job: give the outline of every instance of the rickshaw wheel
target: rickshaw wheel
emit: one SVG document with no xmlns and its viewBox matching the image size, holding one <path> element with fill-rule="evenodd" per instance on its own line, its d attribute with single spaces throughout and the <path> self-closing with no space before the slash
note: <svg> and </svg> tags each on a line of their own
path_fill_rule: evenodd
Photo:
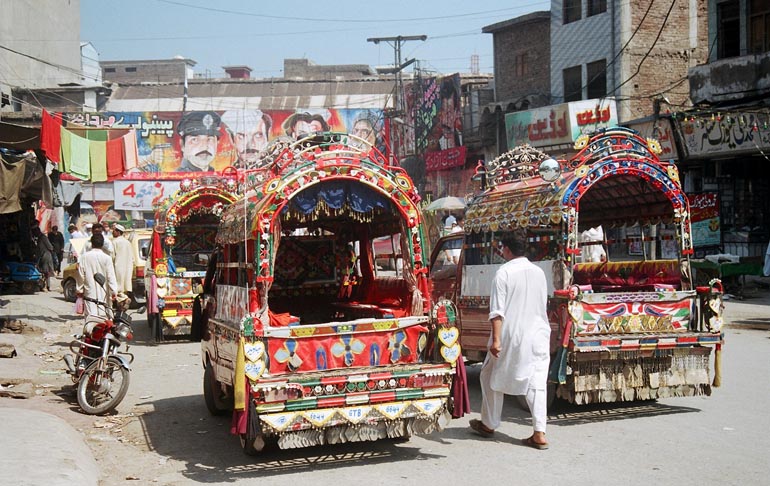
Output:
<svg viewBox="0 0 770 486">
<path fill-rule="evenodd" d="M 204 371 L 203 385 L 204 397 L 207 408 L 211 415 L 218 416 L 223 415 L 229 411 L 226 401 L 222 400 L 219 396 L 221 392 L 219 383 L 216 379 L 214 374 L 212 365 L 208 361 Z"/>
<path fill-rule="evenodd" d="M 163 320 L 160 314 L 153 314 L 153 319 L 151 324 L 152 328 L 152 333 L 155 343 L 164 341 L 163 330 Z"/>
</svg>

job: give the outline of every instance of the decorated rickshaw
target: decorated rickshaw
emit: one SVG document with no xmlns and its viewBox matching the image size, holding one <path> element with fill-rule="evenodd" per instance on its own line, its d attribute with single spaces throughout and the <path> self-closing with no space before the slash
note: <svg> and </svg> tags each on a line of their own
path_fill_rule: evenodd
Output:
<svg viewBox="0 0 770 486">
<path fill-rule="evenodd" d="M 450 393 L 460 350 L 451 302 L 431 303 L 426 265 L 426 232 L 418 193 L 404 169 L 390 165 L 379 151 L 351 134 L 317 133 L 297 142 L 273 144 L 264 155 L 260 166 L 245 174 L 246 195 L 223 212 L 212 263 L 204 284 L 203 312 L 199 317 L 203 332 L 204 398 L 212 414 L 233 412 L 233 428 L 247 454 L 259 451 L 272 441 L 282 448 L 404 437 L 440 430 L 447 422 L 452 405 Z M 375 251 L 386 240 L 395 264 L 383 266 Z"/>
<path fill-rule="evenodd" d="M 529 259 L 544 269 L 549 285 L 549 315 L 552 329 L 551 398 L 557 396 L 577 404 L 711 394 L 709 363 L 712 348 L 716 348 L 714 387 L 719 385 L 720 352 L 722 343 L 722 289 L 718 279 L 695 289 L 689 265 L 693 252 L 688 201 L 682 189 L 676 164 L 660 160 L 658 141 L 644 139 L 628 128 L 612 128 L 576 140 L 577 155 L 568 160 L 557 161 L 529 145 L 519 146 L 486 164 L 483 175 L 488 187 L 469 204 L 464 225 L 465 235 L 445 237 L 433 254 L 463 238 L 461 264 L 447 272 L 434 263 L 432 274 L 446 280 L 434 282 L 443 296 L 457 299 L 463 349 L 471 359 L 483 359 L 489 333 L 488 311 L 491 276 L 504 261 L 496 243 L 513 229 L 526 229 L 529 243 Z M 601 255 L 588 262 L 591 253 Z"/>
<path fill-rule="evenodd" d="M 201 293 L 208 258 L 215 245 L 215 237 L 221 215 L 225 208 L 237 199 L 239 191 L 238 174 L 234 171 L 226 171 L 220 176 L 209 175 L 181 180 L 178 191 L 160 202 L 156 207 L 154 228 L 149 247 L 145 275 L 145 283 L 147 294 L 148 322 L 152 329 L 154 340 L 161 341 L 167 336 L 190 335 L 193 309 L 197 295 Z M 200 340 L 199 334 L 192 339 Z"/>
</svg>

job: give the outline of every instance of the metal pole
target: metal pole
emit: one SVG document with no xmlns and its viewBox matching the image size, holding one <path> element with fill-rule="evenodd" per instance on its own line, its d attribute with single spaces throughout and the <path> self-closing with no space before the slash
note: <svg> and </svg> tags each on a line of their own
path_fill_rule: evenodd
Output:
<svg viewBox="0 0 770 486">
<path fill-rule="evenodd" d="M 368 38 L 366 42 L 372 42 L 375 44 L 382 42 L 386 42 L 394 48 L 394 65 L 393 72 L 395 76 L 395 85 L 393 106 L 394 110 L 390 117 L 396 117 L 404 114 L 404 102 L 401 95 L 403 89 L 402 72 L 408 65 L 414 62 L 414 59 L 402 63 L 401 50 L 402 44 L 407 41 L 426 41 L 427 35 L 400 36 Z M 398 131 L 398 137 L 399 143 L 402 147 L 404 143 L 404 133 L 403 126 L 399 126 Z"/>
</svg>

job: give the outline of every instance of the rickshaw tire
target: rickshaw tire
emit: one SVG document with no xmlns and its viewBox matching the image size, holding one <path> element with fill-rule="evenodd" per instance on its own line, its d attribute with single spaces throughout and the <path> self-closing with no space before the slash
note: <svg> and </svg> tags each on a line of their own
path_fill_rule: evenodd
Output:
<svg viewBox="0 0 770 486">
<path fill-rule="evenodd" d="M 37 291 L 39 286 L 37 282 L 33 282 L 29 281 L 31 282 L 24 282 L 21 287 L 24 294 L 33 294 Z"/>
<path fill-rule="evenodd" d="M 228 411 L 226 404 L 216 397 L 218 383 L 215 379 L 213 368 L 210 362 L 207 362 L 204 370 L 203 385 L 204 400 L 209 413 L 214 416 L 220 416 L 226 414 Z"/>
<path fill-rule="evenodd" d="M 203 332 L 203 312 L 201 302 L 200 295 L 195 297 L 193 305 L 193 310 L 191 322 L 190 339 L 193 342 L 197 342 L 201 341 Z"/>
<path fill-rule="evenodd" d="M 152 326 L 152 334 L 155 342 L 158 343 L 164 341 L 163 330 L 163 320 L 159 313 L 154 315 Z"/>
</svg>

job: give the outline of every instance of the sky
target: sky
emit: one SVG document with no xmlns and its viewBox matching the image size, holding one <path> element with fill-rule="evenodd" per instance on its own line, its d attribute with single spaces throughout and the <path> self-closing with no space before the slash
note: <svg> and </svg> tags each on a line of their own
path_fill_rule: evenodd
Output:
<svg viewBox="0 0 770 486">
<path fill-rule="evenodd" d="M 252 68 L 252 78 L 282 77 L 284 58 L 305 58 L 317 64 L 366 64 L 372 67 L 394 65 L 395 52 L 392 43 L 368 43 L 367 38 L 421 35 L 428 35 L 427 41 L 407 41 L 402 44 L 402 61 L 417 58 L 421 69 L 440 74 L 470 71 L 472 54 L 478 54 L 480 73 L 493 73 L 492 35 L 481 33 L 483 27 L 536 11 L 550 9 L 550 0 L 478 0 L 474 2 L 451 0 L 381 0 L 377 2 L 342 0 L 321 1 L 261 0 L 133 0 L 81 0 L 81 41 L 89 41 L 94 45 L 102 61 L 166 59 L 179 55 L 196 61 L 195 73 L 203 76 L 224 77 L 223 65 L 246 65 Z"/>
</svg>

